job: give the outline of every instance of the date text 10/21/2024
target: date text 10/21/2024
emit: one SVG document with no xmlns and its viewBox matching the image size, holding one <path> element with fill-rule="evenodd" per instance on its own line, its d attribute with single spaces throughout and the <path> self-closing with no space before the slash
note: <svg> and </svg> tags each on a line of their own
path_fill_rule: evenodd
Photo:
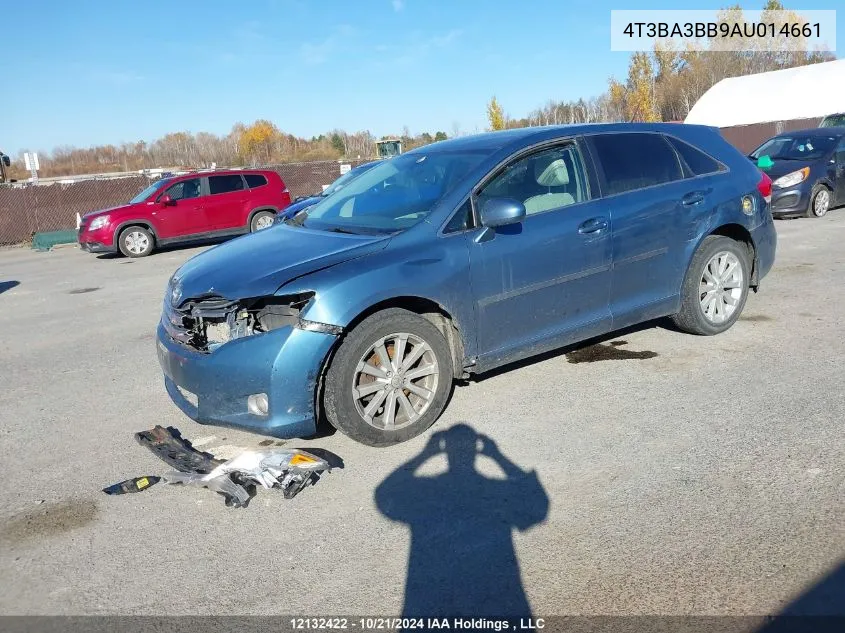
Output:
<svg viewBox="0 0 845 633">
<path fill-rule="evenodd" d="M 372 617 L 347 618 L 337 617 L 296 617 L 290 619 L 291 630 L 303 631 L 358 630 L 365 631 L 418 630 L 453 630 L 476 631 L 480 630 L 501 631 L 519 630 L 524 631 L 545 629 L 545 618 L 521 618 L 512 620 L 502 619 L 470 618 L 406 618 Z"/>
</svg>

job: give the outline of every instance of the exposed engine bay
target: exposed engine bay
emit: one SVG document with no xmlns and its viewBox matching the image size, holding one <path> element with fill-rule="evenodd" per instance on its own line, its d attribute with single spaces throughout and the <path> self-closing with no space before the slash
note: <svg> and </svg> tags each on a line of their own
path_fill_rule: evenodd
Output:
<svg viewBox="0 0 845 633">
<path fill-rule="evenodd" d="M 287 326 L 339 335 L 341 327 L 307 321 L 300 319 L 300 312 L 313 297 L 312 293 L 284 296 L 274 296 L 237 300 L 213 297 L 185 301 L 178 309 L 166 305 L 163 322 L 168 332 L 173 339 L 198 351 L 209 352 L 232 340 L 266 332 Z"/>
</svg>

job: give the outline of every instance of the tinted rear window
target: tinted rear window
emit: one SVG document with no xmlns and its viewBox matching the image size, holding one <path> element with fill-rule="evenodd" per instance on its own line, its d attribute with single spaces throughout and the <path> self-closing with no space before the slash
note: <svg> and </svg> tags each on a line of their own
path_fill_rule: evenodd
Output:
<svg viewBox="0 0 845 633">
<path fill-rule="evenodd" d="M 209 185 L 211 195 L 219 194 L 241 190 L 244 188 L 243 180 L 240 175 L 222 175 L 218 176 L 209 176 Z"/>
<path fill-rule="evenodd" d="M 262 186 L 267 184 L 267 180 L 265 176 L 260 174 L 245 174 L 244 177 L 246 181 L 249 188 L 254 188 Z"/>
<path fill-rule="evenodd" d="M 687 176 L 693 176 L 709 174 L 717 172 L 722 169 L 722 165 L 705 153 L 678 139 L 669 137 L 669 141 L 677 151 L 688 170 Z"/>
<path fill-rule="evenodd" d="M 681 167 L 676 155 L 666 140 L 660 134 L 638 133 L 598 134 L 591 138 L 605 174 L 607 190 L 604 195 L 612 195 L 679 180 L 683 177 Z"/>
</svg>

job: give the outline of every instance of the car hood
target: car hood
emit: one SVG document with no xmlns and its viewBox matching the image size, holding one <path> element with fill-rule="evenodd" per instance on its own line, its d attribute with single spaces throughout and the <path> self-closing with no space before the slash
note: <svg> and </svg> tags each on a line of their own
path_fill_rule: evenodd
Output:
<svg viewBox="0 0 845 633">
<path fill-rule="evenodd" d="M 387 245 L 391 236 L 353 235 L 319 231 L 282 225 L 278 225 L 229 241 L 199 254 L 186 262 L 174 275 L 174 285 L 181 285 L 181 301 L 208 296 L 219 296 L 232 300 L 271 295 L 282 286 L 295 278 L 380 250 Z"/>
<path fill-rule="evenodd" d="M 789 160 L 779 159 L 781 160 L 773 160 L 773 167 L 764 170 L 767 175 L 773 180 L 792 172 L 807 167 L 812 168 L 817 161 Z"/>
<path fill-rule="evenodd" d="M 292 217 L 297 213 L 302 210 L 315 204 L 323 199 L 322 196 L 311 196 L 294 202 L 279 213 L 284 217 Z"/>
<path fill-rule="evenodd" d="M 119 205 L 114 207 L 103 209 L 91 211 L 84 214 L 82 216 L 83 219 L 88 219 L 98 215 L 114 212 L 126 210 L 132 207 L 134 205 Z"/>
</svg>

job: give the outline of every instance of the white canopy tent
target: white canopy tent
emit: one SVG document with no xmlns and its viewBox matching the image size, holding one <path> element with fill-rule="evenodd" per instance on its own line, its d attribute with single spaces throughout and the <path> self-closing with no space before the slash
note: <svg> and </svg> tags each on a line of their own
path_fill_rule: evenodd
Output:
<svg viewBox="0 0 845 633">
<path fill-rule="evenodd" d="M 690 111 L 684 122 L 691 124 L 702 124 L 722 128 L 741 125 L 822 117 L 828 114 L 845 112 L 845 59 L 782 70 L 725 79 L 717 83 L 704 93 Z"/>
</svg>

